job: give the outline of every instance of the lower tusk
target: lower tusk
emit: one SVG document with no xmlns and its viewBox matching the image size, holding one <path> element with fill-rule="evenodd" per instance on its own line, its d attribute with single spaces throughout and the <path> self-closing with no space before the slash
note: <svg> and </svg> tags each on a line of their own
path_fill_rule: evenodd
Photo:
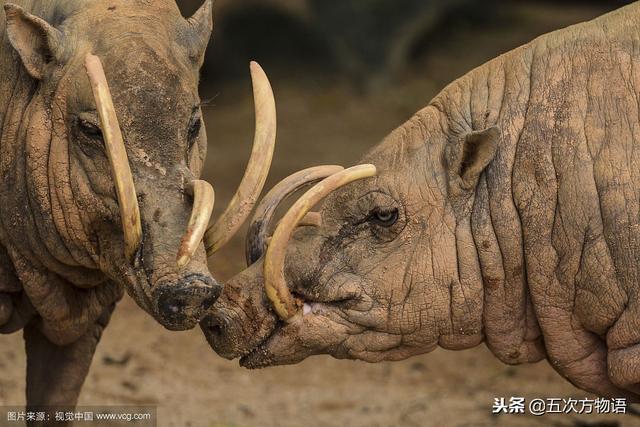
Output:
<svg viewBox="0 0 640 427">
<path fill-rule="evenodd" d="M 142 231 L 139 208 L 134 184 L 126 150 L 108 85 L 100 59 L 92 54 L 87 54 L 85 60 L 85 66 L 90 82 L 101 123 L 105 146 L 115 184 L 124 236 L 125 246 L 125 256 L 128 261 L 132 261 L 142 241 Z"/>
<path fill-rule="evenodd" d="M 284 265 L 287 246 L 293 232 L 304 217 L 314 206 L 330 193 L 343 186 L 354 181 L 374 176 L 376 175 L 376 169 L 374 165 L 366 164 L 346 169 L 325 179 L 306 192 L 287 212 L 275 230 L 265 255 L 264 270 L 264 282 L 267 296 L 272 303 L 275 311 L 282 320 L 287 320 L 291 318 L 299 311 L 299 307 L 288 289 L 284 274 Z"/>
<path fill-rule="evenodd" d="M 187 265 L 195 253 L 202 241 L 213 210 L 215 195 L 213 187 L 208 182 L 201 180 L 193 180 L 187 190 L 193 194 L 193 208 L 186 232 L 183 237 L 176 258 L 178 268 L 181 269 Z"/>
<path fill-rule="evenodd" d="M 245 252 L 247 265 L 251 265 L 261 258 L 264 252 L 265 246 L 265 240 L 270 230 L 271 224 L 277 208 L 288 197 L 306 185 L 315 183 L 334 174 L 343 170 L 344 168 L 340 166 L 330 165 L 325 165 L 305 169 L 295 173 L 282 180 L 272 188 L 262 200 L 257 208 L 248 230 L 245 246 Z"/>
<path fill-rule="evenodd" d="M 252 78 L 256 121 L 253 148 L 244 176 L 236 192 L 228 206 L 216 222 L 206 231 L 205 240 L 207 256 L 211 256 L 229 241 L 245 221 L 252 210 L 264 186 L 271 165 L 276 139 L 276 109 L 274 97 L 271 86 L 267 77 L 263 70 L 256 62 L 252 62 L 250 68 Z"/>
</svg>

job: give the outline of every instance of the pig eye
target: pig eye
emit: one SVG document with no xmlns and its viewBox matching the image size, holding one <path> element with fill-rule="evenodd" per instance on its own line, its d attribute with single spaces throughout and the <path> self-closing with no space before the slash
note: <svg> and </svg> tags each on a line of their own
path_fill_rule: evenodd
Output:
<svg viewBox="0 0 640 427">
<path fill-rule="evenodd" d="M 357 198 L 354 205 L 347 204 L 345 211 L 345 218 L 355 232 L 361 232 L 365 235 L 369 234 L 373 238 L 376 243 L 387 243 L 396 239 L 403 231 L 407 223 L 404 204 L 399 199 L 380 189 L 376 189 L 366 192 Z"/>
<path fill-rule="evenodd" d="M 370 217 L 370 221 L 378 225 L 385 227 L 390 227 L 394 225 L 397 221 L 399 216 L 398 209 L 395 208 L 391 209 L 383 209 L 377 208 L 372 211 Z"/>
<path fill-rule="evenodd" d="M 93 139 L 102 139 L 103 136 L 100 127 L 89 121 L 81 118 L 78 121 L 78 126 L 82 133 L 87 136 Z"/>
<path fill-rule="evenodd" d="M 201 118 L 197 117 L 193 117 L 191 121 L 188 131 L 188 136 L 189 148 L 191 148 L 195 142 L 197 137 L 199 134 L 202 126 L 202 122 Z"/>
</svg>

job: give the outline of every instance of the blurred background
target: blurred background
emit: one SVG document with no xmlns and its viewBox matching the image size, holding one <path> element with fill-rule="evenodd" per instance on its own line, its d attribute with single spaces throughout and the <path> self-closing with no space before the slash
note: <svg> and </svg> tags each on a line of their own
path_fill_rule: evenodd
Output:
<svg viewBox="0 0 640 427">
<path fill-rule="evenodd" d="M 267 188 L 296 170 L 316 164 L 354 165 L 364 153 L 421 108 L 448 83 L 477 66 L 544 33 L 586 20 L 628 3 L 621 1 L 387 0 L 215 0 L 215 30 L 202 73 L 201 94 L 207 105 L 204 110 L 209 138 L 209 153 L 204 176 L 217 188 L 216 216 L 228 202 L 241 178 L 250 151 L 254 123 L 248 62 L 256 59 L 270 76 L 278 108 L 278 143 Z M 527 366 L 509 367 L 495 360 L 484 346 L 464 352 L 438 351 L 401 362 L 372 364 L 315 357 L 295 366 L 246 371 L 234 361 L 223 360 L 210 350 L 199 330 L 181 333 L 166 332 L 127 298 L 119 306 L 100 346 L 80 401 L 84 405 L 158 404 L 159 427 L 306 426 L 639 426 L 640 417 L 556 415 L 541 417 L 490 415 L 495 397 L 586 397 L 552 370 L 546 362 Z M 20 334 L 0 340 L 0 402 L 24 404 L 24 358 Z M 233 242 L 211 260 L 213 274 L 223 282 L 244 267 L 244 229 Z M 201 0 L 177 1 L 186 17 L 200 6 Z"/>
</svg>

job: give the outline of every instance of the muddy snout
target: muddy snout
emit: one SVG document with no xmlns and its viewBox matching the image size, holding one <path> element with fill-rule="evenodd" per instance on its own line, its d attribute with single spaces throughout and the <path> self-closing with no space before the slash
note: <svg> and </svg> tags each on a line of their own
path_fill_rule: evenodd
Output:
<svg viewBox="0 0 640 427">
<path fill-rule="evenodd" d="M 219 309 L 208 315 L 200 323 L 201 328 L 209 344 L 216 352 L 220 356 L 230 360 L 243 355 L 249 349 L 247 345 L 243 345 L 239 338 L 243 336 L 241 325 L 242 320 L 232 311 Z"/>
<path fill-rule="evenodd" d="M 270 336 L 277 324 L 277 317 L 269 305 L 264 292 L 262 269 L 263 264 L 261 260 L 230 280 L 226 285 L 220 298 L 211 308 L 200 324 L 202 330 L 208 342 L 215 352 L 224 358 L 231 359 L 245 355 L 253 350 Z"/>
<path fill-rule="evenodd" d="M 162 280 L 154 287 L 153 296 L 153 301 L 159 321 L 164 327 L 170 330 L 185 330 L 193 328 L 206 314 L 216 301 L 222 292 L 222 286 L 209 276 L 201 274 L 193 274 L 173 280 Z"/>
<path fill-rule="evenodd" d="M 218 355 L 229 360 L 247 355 L 266 340 L 273 331 L 276 325 L 276 316 L 270 313 L 265 313 L 263 318 L 250 318 L 244 315 L 241 310 L 219 308 L 217 303 L 209 314 L 201 321 L 200 326 L 209 344 Z"/>
</svg>

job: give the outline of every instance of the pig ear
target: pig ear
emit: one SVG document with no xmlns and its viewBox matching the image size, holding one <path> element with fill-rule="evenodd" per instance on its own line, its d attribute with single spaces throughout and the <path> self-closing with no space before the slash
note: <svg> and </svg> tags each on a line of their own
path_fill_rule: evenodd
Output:
<svg viewBox="0 0 640 427">
<path fill-rule="evenodd" d="M 212 13 L 213 5 L 213 0 L 206 0 L 202 6 L 187 20 L 187 47 L 191 59 L 199 65 L 203 62 L 205 52 L 213 30 L 213 17 Z"/>
<path fill-rule="evenodd" d="M 501 130 L 494 126 L 484 130 L 471 132 L 465 136 L 461 144 L 455 144 L 459 147 L 453 147 L 448 154 L 448 158 L 450 177 L 457 183 L 461 190 L 474 190 L 478 182 L 480 175 L 493 159 L 496 153 Z"/>
<path fill-rule="evenodd" d="M 42 19 L 26 12 L 19 6 L 12 4 L 5 4 L 4 8 L 6 16 L 6 29 L 9 41 L 20 57 L 28 73 L 34 78 L 39 80 L 43 77 L 45 68 L 49 63 L 56 59 L 61 48 L 63 38 L 62 33 Z"/>
</svg>

